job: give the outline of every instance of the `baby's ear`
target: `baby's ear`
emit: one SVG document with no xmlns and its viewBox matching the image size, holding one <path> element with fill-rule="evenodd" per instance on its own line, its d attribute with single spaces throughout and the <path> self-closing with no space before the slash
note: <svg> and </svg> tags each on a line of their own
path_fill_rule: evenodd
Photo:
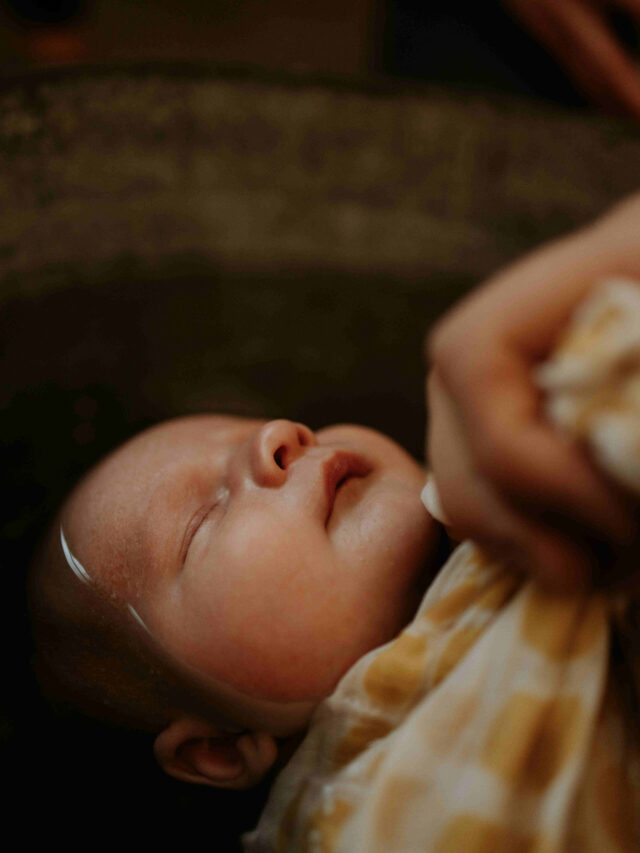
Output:
<svg viewBox="0 0 640 853">
<path fill-rule="evenodd" d="M 154 753 L 159 764 L 168 774 L 184 781 L 223 788 L 244 789 L 257 784 L 271 768 L 277 756 L 277 746 L 273 736 L 263 732 L 250 732 L 232 733 L 199 719 L 190 717 L 180 717 L 169 724 L 156 738 L 154 745 Z"/>
</svg>

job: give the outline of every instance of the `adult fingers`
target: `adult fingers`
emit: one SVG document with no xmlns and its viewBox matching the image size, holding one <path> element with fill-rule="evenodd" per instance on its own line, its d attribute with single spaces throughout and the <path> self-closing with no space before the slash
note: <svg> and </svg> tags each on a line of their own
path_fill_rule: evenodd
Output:
<svg viewBox="0 0 640 853">
<path fill-rule="evenodd" d="M 455 401 L 459 422 L 464 425 L 466 446 L 478 476 L 489 483 L 512 505 L 522 506 L 528 514 L 544 511 L 559 524 L 561 519 L 572 519 L 617 542 L 628 542 L 633 534 L 634 526 L 628 503 L 595 469 L 581 452 L 555 433 L 545 420 L 540 408 L 540 396 L 532 381 L 530 364 L 516 351 L 501 351 L 496 345 L 482 353 L 461 353 L 456 360 L 436 366 L 439 379 L 449 398 Z"/>
<path fill-rule="evenodd" d="M 557 59 L 581 89 L 604 107 L 620 110 L 636 117 L 640 117 L 640 75 L 635 65 L 613 33 L 602 11 L 582 0 L 566 0 L 555 6 L 555 26 L 548 28 L 543 38 Z"/>
<path fill-rule="evenodd" d="M 617 6 L 630 14 L 633 18 L 637 17 L 640 18 L 640 0 L 610 0 L 611 5 Z"/>
<path fill-rule="evenodd" d="M 503 4 L 524 24 L 545 47 L 584 93 L 605 108 L 640 117 L 640 81 L 633 63 L 612 32 L 601 8 L 588 0 L 502 0 Z M 638 14 L 638 0 L 616 0 L 623 5 L 633 6 L 633 14 Z"/>
<path fill-rule="evenodd" d="M 585 583 L 594 572 L 594 552 L 586 546 L 582 537 L 548 526 L 521 512 L 508 502 L 476 468 L 466 440 L 466 435 L 455 406 L 435 373 L 429 378 L 429 405 L 430 411 L 428 437 L 430 465 L 437 484 L 442 507 L 451 525 L 450 531 L 457 538 L 470 538 L 486 548 L 495 556 L 504 559 L 513 567 L 534 574 L 546 584 L 557 589 L 572 589 Z"/>
</svg>

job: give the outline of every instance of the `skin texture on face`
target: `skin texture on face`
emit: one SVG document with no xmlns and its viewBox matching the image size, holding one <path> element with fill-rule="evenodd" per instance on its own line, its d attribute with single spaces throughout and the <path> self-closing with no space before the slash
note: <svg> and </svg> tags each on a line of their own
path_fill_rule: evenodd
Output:
<svg viewBox="0 0 640 853">
<path fill-rule="evenodd" d="M 392 638 L 411 618 L 427 585 L 426 562 L 436 537 L 435 525 L 418 499 L 425 473 L 407 453 L 387 437 L 364 427 L 334 426 L 313 433 L 308 427 L 283 420 L 267 422 L 220 416 L 197 416 L 164 423 L 134 438 L 99 465 L 74 492 L 62 521 L 72 550 L 94 579 L 136 609 L 152 634 L 169 653 L 195 671 L 248 697 L 278 703 L 314 702 L 329 694 L 341 676 L 361 655 Z"/>
</svg>

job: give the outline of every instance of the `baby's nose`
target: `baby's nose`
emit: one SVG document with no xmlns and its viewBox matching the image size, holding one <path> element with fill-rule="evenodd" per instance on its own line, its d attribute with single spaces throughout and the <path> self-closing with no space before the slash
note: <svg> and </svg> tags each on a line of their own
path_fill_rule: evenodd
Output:
<svg viewBox="0 0 640 853">
<path fill-rule="evenodd" d="M 254 438 L 252 450 L 252 466 L 255 478 L 259 485 L 268 486 L 279 486 L 287 480 L 287 468 L 298 458 L 304 454 L 306 448 L 317 444 L 317 440 L 312 430 L 302 424 L 280 419 L 269 422 L 259 429 Z"/>
</svg>

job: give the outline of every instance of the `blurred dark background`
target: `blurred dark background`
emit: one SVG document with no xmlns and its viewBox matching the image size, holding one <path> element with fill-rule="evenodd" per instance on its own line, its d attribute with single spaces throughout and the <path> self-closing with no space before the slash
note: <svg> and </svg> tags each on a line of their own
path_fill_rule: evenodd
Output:
<svg viewBox="0 0 640 853">
<path fill-rule="evenodd" d="M 126 846 L 179 842 L 235 851 L 239 832 L 254 825 L 267 787 L 244 797 L 198 789 L 167 780 L 155 769 L 147 740 L 103 730 L 86 721 L 53 717 L 41 701 L 29 669 L 30 644 L 23 589 L 26 567 L 47 520 L 80 474 L 117 443 L 152 422 L 175 415 L 208 410 L 300 419 L 315 428 L 341 419 L 367 423 L 389 433 L 421 457 L 424 433 L 422 338 L 431 322 L 482 278 L 536 244 L 584 222 L 640 184 L 640 134 L 634 125 L 593 113 L 541 48 L 519 30 L 496 3 L 420 3 L 407 0 L 273 1 L 70 0 L 56 3 L 3 0 L 0 9 L 0 392 L 3 487 L 1 566 L 6 580 L 1 613 L 4 685 L 0 740 L 7 787 L 6 825 L 18 821 L 22 842 L 64 843 L 67 850 L 108 842 Z"/>
<path fill-rule="evenodd" d="M 244 64 L 262 68 L 369 75 L 373 73 L 443 82 L 458 87 L 533 95 L 569 106 L 584 106 L 586 102 L 539 43 L 512 19 L 499 0 L 333 0 L 301 2 L 294 0 L 187 0 L 181 3 L 171 0 L 2 0 L 0 7 L 0 65 L 5 69 L 156 59 L 182 59 Z M 634 52 L 638 51 L 638 30 L 624 14 L 615 10 L 608 18 L 620 41 Z"/>
</svg>

